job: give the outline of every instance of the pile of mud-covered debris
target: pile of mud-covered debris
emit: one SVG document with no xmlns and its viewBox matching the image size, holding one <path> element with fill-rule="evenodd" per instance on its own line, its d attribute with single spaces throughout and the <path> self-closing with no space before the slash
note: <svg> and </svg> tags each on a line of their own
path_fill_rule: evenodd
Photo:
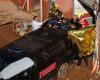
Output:
<svg viewBox="0 0 100 80">
<path fill-rule="evenodd" d="M 19 9 L 18 8 L 12 1 L 5 0 L 5 1 L 0 0 L 0 25 L 5 24 L 17 19 L 25 20 L 32 19 L 32 16 L 26 12 L 23 11 Z"/>
</svg>

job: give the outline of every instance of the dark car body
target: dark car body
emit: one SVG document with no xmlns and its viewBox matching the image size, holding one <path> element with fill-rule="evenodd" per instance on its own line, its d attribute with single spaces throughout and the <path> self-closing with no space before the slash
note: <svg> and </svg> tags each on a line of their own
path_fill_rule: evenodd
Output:
<svg viewBox="0 0 100 80">
<path fill-rule="evenodd" d="M 17 40 L 12 43 L 1 49 L 0 54 L 1 58 L 0 58 L 2 62 L 0 64 L 3 66 L 0 66 L 2 68 L 0 68 L 1 70 L 9 64 L 20 59 L 24 57 L 28 57 L 32 59 L 35 63 L 35 65 L 33 67 L 10 79 L 8 80 L 55 80 L 57 76 L 58 69 L 63 62 L 66 61 L 68 53 L 68 46 L 67 37 L 65 33 L 59 30 L 55 30 L 50 28 L 44 27 L 42 28 L 41 28 L 26 35 Z"/>
</svg>

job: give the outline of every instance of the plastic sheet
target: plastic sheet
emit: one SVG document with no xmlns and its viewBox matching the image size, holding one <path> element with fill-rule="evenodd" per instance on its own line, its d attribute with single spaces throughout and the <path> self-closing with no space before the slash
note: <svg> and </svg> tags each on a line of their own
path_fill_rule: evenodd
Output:
<svg viewBox="0 0 100 80">
<path fill-rule="evenodd" d="M 79 53 L 81 53 L 78 55 L 83 56 L 92 54 L 93 50 L 94 52 L 94 47 L 95 33 L 95 27 L 89 27 L 87 28 L 76 31 L 76 30 L 69 31 L 68 34 L 69 38 L 71 39 L 73 43 L 76 43 L 79 49 Z"/>
</svg>

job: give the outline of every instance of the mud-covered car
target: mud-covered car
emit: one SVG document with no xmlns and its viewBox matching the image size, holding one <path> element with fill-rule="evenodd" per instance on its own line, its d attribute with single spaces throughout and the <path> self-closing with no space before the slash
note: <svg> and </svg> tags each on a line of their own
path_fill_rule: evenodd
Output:
<svg viewBox="0 0 100 80">
<path fill-rule="evenodd" d="M 33 80 L 56 80 L 59 68 L 60 67 L 62 63 L 66 62 L 67 58 L 69 54 L 68 44 L 67 39 L 67 35 L 63 32 L 59 30 L 51 29 L 52 28 L 43 27 L 24 36 L 10 44 L 0 50 L 0 72 L 1 70 L 0 77 L 1 78 L 0 80 Z"/>
</svg>

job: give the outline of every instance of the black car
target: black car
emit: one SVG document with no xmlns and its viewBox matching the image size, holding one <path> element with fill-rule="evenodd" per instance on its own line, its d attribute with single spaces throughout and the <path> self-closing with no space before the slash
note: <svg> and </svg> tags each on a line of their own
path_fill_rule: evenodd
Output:
<svg viewBox="0 0 100 80">
<path fill-rule="evenodd" d="M 63 32 L 59 30 L 55 30 L 50 28 L 44 27 L 43 27 L 24 36 L 10 44 L 0 50 L 0 69 L 1 71 L 10 64 L 19 60 L 26 57 L 30 58 L 34 63 L 34 65 L 33 65 L 27 69 L 14 76 L 9 79 L 5 79 L 7 80 L 56 80 L 57 75 L 59 67 L 60 67 L 62 63 L 66 62 L 68 54 L 68 46 L 67 35 Z M 22 67 L 19 64 L 20 68 Z M 18 70 L 17 67 L 16 70 Z M 3 80 L 5 80 L 4 79 L 0 79 Z"/>
</svg>

